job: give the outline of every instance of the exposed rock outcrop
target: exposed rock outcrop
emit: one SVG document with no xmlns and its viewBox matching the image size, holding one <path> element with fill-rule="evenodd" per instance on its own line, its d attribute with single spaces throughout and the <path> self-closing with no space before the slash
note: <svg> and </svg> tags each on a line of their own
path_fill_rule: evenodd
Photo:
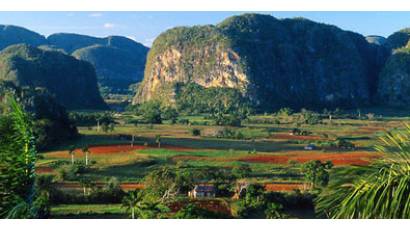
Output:
<svg viewBox="0 0 410 230">
<path fill-rule="evenodd" d="M 155 40 L 148 55 L 144 78 L 133 101 L 134 105 L 154 98 L 166 103 L 172 103 L 176 84 L 193 82 L 205 87 L 225 87 L 238 89 L 249 98 L 254 106 L 264 109 L 273 109 L 282 107 L 307 108 L 332 107 L 355 107 L 369 104 L 376 88 L 372 83 L 376 79 L 383 60 L 377 60 L 377 54 L 381 48 L 367 42 L 363 36 L 352 32 L 342 30 L 334 26 L 322 24 L 299 18 L 279 20 L 271 16 L 256 14 L 247 14 L 229 18 L 215 26 L 180 27 L 166 31 Z"/>
</svg>

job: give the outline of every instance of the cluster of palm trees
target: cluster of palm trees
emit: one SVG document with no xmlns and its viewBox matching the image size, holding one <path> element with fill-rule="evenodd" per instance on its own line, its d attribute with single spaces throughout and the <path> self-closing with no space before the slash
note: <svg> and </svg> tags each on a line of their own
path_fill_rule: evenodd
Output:
<svg viewBox="0 0 410 230">
<path fill-rule="evenodd" d="M 91 153 L 88 146 L 84 146 L 82 149 L 83 154 L 84 152 L 85 158 L 85 165 L 88 166 L 89 162 L 89 154 Z M 74 162 L 75 150 L 76 150 L 75 146 L 70 146 L 68 152 L 68 153 L 71 157 L 71 163 L 73 166 Z"/>
</svg>

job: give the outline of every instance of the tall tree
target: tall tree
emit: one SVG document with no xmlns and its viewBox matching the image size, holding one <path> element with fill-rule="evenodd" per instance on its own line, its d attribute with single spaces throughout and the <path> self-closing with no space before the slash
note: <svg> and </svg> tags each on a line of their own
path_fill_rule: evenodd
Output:
<svg viewBox="0 0 410 230">
<path fill-rule="evenodd" d="M 90 151 L 89 152 L 89 148 L 87 145 L 83 147 L 82 150 L 82 151 L 85 155 L 85 165 L 88 166 L 88 162 L 89 158 L 88 159 L 89 155 Z"/>
<path fill-rule="evenodd" d="M 0 116 L 0 204 L 0 217 L 17 218 L 28 218 L 37 216 L 32 208 L 35 197 L 35 167 L 34 169 L 36 150 L 35 145 L 35 141 L 32 130 L 32 125 L 31 120 L 14 98 L 6 95 L 5 100 L 8 108 L 5 114 Z"/>
<path fill-rule="evenodd" d="M 73 166 L 74 163 L 74 159 L 75 151 L 75 147 L 74 146 L 70 146 L 68 153 L 71 157 L 71 162 Z"/>
</svg>

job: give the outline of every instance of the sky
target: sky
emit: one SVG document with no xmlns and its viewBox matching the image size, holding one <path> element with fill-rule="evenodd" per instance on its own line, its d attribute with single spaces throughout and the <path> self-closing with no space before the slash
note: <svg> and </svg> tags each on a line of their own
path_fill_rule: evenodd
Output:
<svg viewBox="0 0 410 230">
<path fill-rule="evenodd" d="M 245 12 L 0 12 L 0 24 L 21 26 L 41 34 L 47 36 L 53 33 L 61 32 L 76 33 L 100 37 L 112 35 L 118 35 L 125 36 L 142 43 L 147 46 L 151 46 L 153 41 L 158 35 L 166 30 L 176 26 L 186 26 L 212 24 L 216 24 L 222 21 L 227 17 L 244 13 Z M 304 17 L 319 22 L 335 25 L 343 29 L 360 33 L 364 35 L 378 35 L 387 37 L 394 32 L 406 27 L 410 27 L 410 12 L 261 12 L 259 13 L 270 14 L 277 18 L 283 18 Z"/>
</svg>

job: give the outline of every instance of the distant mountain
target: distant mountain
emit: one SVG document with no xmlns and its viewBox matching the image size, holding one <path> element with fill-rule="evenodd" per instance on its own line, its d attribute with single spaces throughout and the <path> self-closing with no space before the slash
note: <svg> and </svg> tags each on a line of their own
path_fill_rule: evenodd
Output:
<svg viewBox="0 0 410 230">
<path fill-rule="evenodd" d="M 136 104 L 151 100 L 158 100 L 167 104 L 177 103 L 179 86 L 194 83 L 206 88 L 218 87 L 236 89 L 248 98 L 253 106 L 266 110 L 288 107 L 298 108 L 355 107 L 369 105 L 377 87 L 374 83 L 384 60 L 377 55 L 382 47 L 369 43 L 362 35 L 340 29 L 334 26 L 318 23 L 302 18 L 286 19 L 280 20 L 268 15 L 254 14 L 243 14 L 245 15 L 231 17 L 216 25 L 173 28 L 161 34 L 154 42 L 149 52 L 143 80 L 133 101 Z"/>
<path fill-rule="evenodd" d="M 93 66 L 87 62 L 78 60 L 71 56 L 55 51 L 47 51 L 32 46 L 19 44 L 21 45 L 12 45 L 0 52 L 0 81 L 5 81 L 14 83 L 18 87 L 28 86 L 33 87 L 41 87 L 46 89 L 55 96 L 56 100 L 67 108 L 72 109 L 105 109 L 107 108 L 98 91 L 96 75 Z"/>
<path fill-rule="evenodd" d="M 145 60 L 145 55 L 135 55 L 128 51 L 127 50 L 109 46 L 94 45 L 76 50 L 72 55 L 78 59 L 90 62 L 96 69 L 99 84 L 103 87 L 109 87 L 113 91 L 126 91 L 131 84 L 141 81 L 144 72 Z"/>
<path fill-rule="evenodd" d="M 62 49 L 67 53 L 70 54 L 76 50 L 82 48 L 93 45 L 100 44 L 104 43 L 104 39 L 99 38 L 85 35 L 74 34 L 70 33 L 57 33 L 51 35 L 47 37 L 47 40 L 48 44 L 57 48 Z"/>
<path fill-rule="evenodd" d="M 132 84 L 140 82 L 142 80 L 148 48 L 139 43 L 125 37 L 119 36 L 111 36 L 103 38 L 99 38 L 85 35 L 66 33 L 57 33 L 46 37 L 21 27 L 4 25 L 0 25 L 0 50 L 12 45 L 21 44 L 36 46 L 44 50 L 53 51 L 58 51 L 72 55 L 81 60 L 88 61 L 93 64 L 96 70 L 99 85 L 110 92 L 121 93 L 128 93 L 128 87 Z"/>
<path fill-rule="evenodd" d="M 51 35 L 47 39 L 49 44 L 56 48 L 63 49 L 65 52 L 70 53 L 78 59 L 88 61 L 93 64 L 96 70 L 100 86 L 108 88 L 110 92 L 126 92 L 130 84 L 136 83 L 142 80 L 147 52 L 148 52 L 148 48 L 139 43 L 127 38 L 119 36 L 111 36 L 104 38 L 98 38 L 89 36 L 74 34 L 60 33 Z"/>
<path fill-rule="evenodd" d="M 47 44 L 47 41 L 44 36 L 24 28 L 16 26 L 8 25 L 0 25 L 0 50 L 1 50 L 11 45 L 22 43 L 28 44 L 33 46 L 37 46 L 45 44 Z"/>
</svg>

